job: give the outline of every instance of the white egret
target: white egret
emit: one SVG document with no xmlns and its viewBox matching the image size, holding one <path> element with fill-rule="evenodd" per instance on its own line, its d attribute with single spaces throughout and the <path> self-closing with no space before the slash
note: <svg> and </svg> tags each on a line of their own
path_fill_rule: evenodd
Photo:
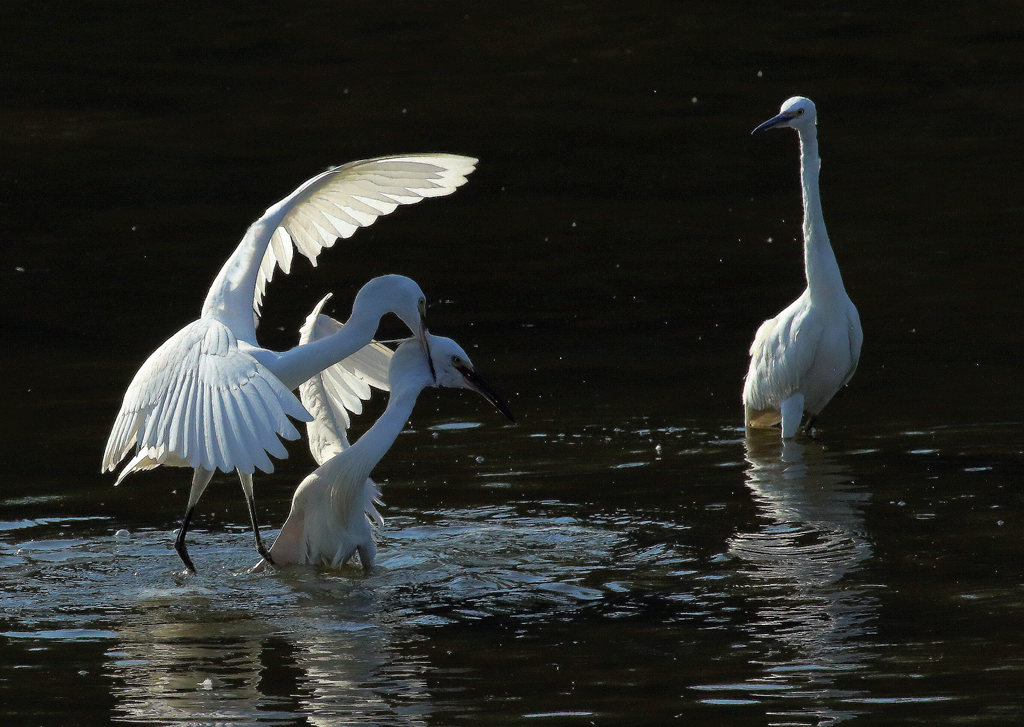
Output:
<svg viewBox="0 0 1024 727">
<path fill-rule="evenodd" d="M 276 564 L 307 564 L 340 567 L 357 554 L 364 569 L 371 568 L 377 551 L 372 529 L 383 522 L 378 510 L 380 491 L 369 475 L 403 430 L 420 392 L 427 386 L 465 388 L 476 391 L 514 422 L 510 410 L 476 371 L 463 349 L 450 339 L 428 334 L 429 353 L 413 341 L 405 341 L 394 353 L 387 370 L 387 383 L 377 378 L 388 353 L 366 348 L 357 355 L 362 361 L 347 360 L 342 364 L 360 371 L 363 383 L 392 391 L 385 412 L 354 444 L 348 445 L 345 434 L 347 415 L 330 390 L 329 371 L 302 385 L 303 402 L 317 417 L 308 425 L 311 449 L 320 466 L 299 484 L 294 495 L 289 515 L 266 560 Z M 306 331 L 318 326 L 321 331 L 337 324 L 321 314 L 317 323 L 318 306 L 307 322 Z M 368 387 L 357 395 L 364 399 L 369 393 Z"/>
<path fill-rule="evenodd" d="M 371 340 L 382 316 L 394 311 L 426 346 L 425 297 L 413 280 L 392 274 L 373 279 L 357 293 L 348 324 L 334 335 L 280 353 L 264 349 L 256 342 L 256 326 L 262 296 L 277 267 L 289 272 L 295 248 L 315 265 L 319 252 L 402 205 L 452 193 L 474 169 L 475 158 L 440 154 L 381 158 L 353 162 L 315 176 L 270 208 L 248 230 L 220 271 L 206 297 L 199 319 L 185 326 L 150 355 L 129 385 L 105 448 L 102 470 L 113 470 L 133 447 L 136 453 L 118 476 L 118 483 L 129 473 L 162 465 L 191 467 L 194 471 L 186 512 L 174 546 L 189 571 L 195 571 L 184 541 L 194 508 L 216 470 L 237 472 L 245 495 L 258 552 L 266 557 L 257 522 L 252 487 L 253 470 L 274 471 L 267 453 L 281 459 L 288 455 L 279 438 L 294 439 L 300 435 L 288 418 L 307 422 L 311 417 L 291 391 L 310 377 L 360 349 Z"/>
<path fill-rule="evenodd" d="M 783 102 L 779 114 L 753 129 L 755 134 L 770 128 L 790 127 L 797 131 L 800 145 L 804 216 L 803 227 L 805 271 L 807 287 L 799 297 L 775 317 L 761 324 L 750 349 L 751 360 L 743 392 L 746 427 L 772 427 L 781 421 L 781 436 L 788 439 L 796 434 L 806 412 L 807 428 L 840 388 L 850 380 L 858 364 L 863 338 L 859 316 L 844 287 L 842 277 L 825 228 L 819 192 L 820 157 L 818 153 L 815 106 L 808 98 L 794 97 Z"/>
</svg>

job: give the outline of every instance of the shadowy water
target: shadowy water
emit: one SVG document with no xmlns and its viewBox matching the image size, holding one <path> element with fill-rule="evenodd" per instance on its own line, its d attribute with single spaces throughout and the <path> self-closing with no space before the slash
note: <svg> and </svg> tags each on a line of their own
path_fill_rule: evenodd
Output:
<svg viewBox="0 0 1024 727">
<path fill-rule="evenodd" d="M 743 3 L 412 3 L 387 1 L 284 7 L 231 3 L 199 8 L 56 2 L 8 4 L 0 34 L 7 58 L 0 71 L 0 191 L 3 485 L 0 497 L 0 699 L 12 724 L 731 724 L 1012 724 L 1022 721 L 1022 501 L 1020 271 L 1024 18 L 1017 4 Z M 413 276 L 430 296 L 432 329 L 459 341 L 511 404 L 521 423 L 511 428 L 472 397 L 426 391 L 407 430 L 377 470 L 387 504 L 377 566 L 372 570 L 247 572 L 256 558 L 236 479 L 218 475 L 201 503 L 189 544 L 200 574 L 188 579 L 171 547 L 189 480 L 182 469 L 141 473 L 117 488 L 96 470 L 123 389 L 146 354 L 196 314 L 209 282 L 250 221 L 297 184 L 328 165 L 381 154 L 438 150 L 480 156 L 479 169 L 456 195 L 400 210 L 269 287 L 260 338 L 270 347 L 291 346 L 307 310 L 328 290 L 340 318 L 354 290 L 370 276 L 391 271 Z M 745 438 L 739 396 L 754 329 L 802 289 L 796 142 L 791 133 L 748 135 L 794 92 L 818 102 L 824 212 L 846 283 L 866 330 L 858 375 L 824 412 L 816 436 L 783 445 L 771 433 Z M 282 524 L 294 486 L 314 465 L 299 442 L 273 474 L 257 477 L 257 502 L 268 538 Z"/>
<path fill-rule="evenodd" d="M 986 474 L 1015 467 L 984 447 L 1004 429 L 882 433 L 843 447 L 815 439 L 783 444 L 769 434 L 746 439 L 736 428 L 658 427 L 627 423 L 545 434 L 509 428 L 503 438 L 511 451 L 546 450 L 559 469 L 541 458 L 512 469 L 482 459 L 448 482 L 398 476 L 384 485 L 387 521 L 373 572 L 286 569 L 270 575 L 246 572 L 256 560 L 245 521 L 193 534 L 198 576 L 183 577 L 169 530 L 120 530 L 110 518 L 4 521 L 0 549 L 6 699 L 14 699 L 25 719 L 57 723 L 78 709 L 132 723 L 208 722 L 422 724 L 545 721 L 556 723 L 663 723 L 678 719 L 753 724 L 837 724 L 863 715 L 890 723 L 957 717 L 994 725 L 1016 713 L 1016 689 L 1024 663 L 1004 637 L 1019 616 L 1017 538 L 1005 524 L 1019 498 Z M 480 427 L 410 430 L 395 447 L 399 460 L 428 450 L 463 451 L 479 444 Z M 987 540 L 988 551 L 961 552 L 940 535 L 974 520 L 972 537 Z M 928 469 L 913 466 L 922 436 L 932 444 Z M 957 575 L 974 566 L 989 571 L 966 583 Z M 54 679 L 61 684 L 59 699 L 45 699 Z M 6 500 L 4 513 L 27 505 Z"/>
</svg>

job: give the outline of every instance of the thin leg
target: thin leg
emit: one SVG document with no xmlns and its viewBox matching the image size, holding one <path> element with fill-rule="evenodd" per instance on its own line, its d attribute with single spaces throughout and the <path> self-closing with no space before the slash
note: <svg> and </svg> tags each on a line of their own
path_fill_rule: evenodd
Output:
<svg viewBox="0 0 1024 727">
<path fill-rule="evenodd" d="M 175 549 L 186 568 L 189 573 L 195 574 L 196 570 L 185 546 L 185 537 L 193 512 L 194 508 L 190 506 L 187 510 L 175 541 Z"/>
<path fill-rule="evenodd" d="M 788 439 L 794 437 L 799 428 L 803 413 L 804 395 L 800 393 L 795 393 L 782 402 L 781 406 L 782 422 L 782 437 Z"/>
<path fill-rule="evenodd" d="M 260 534 L 255 507 L 252 480 L 252 475 L 239 472 L 239 476 L 246 499 L 253 530 L 257 552 L 265 561 L 271 565 L 275 564 L 269 553 L 269 551 L 264 545 Z"/>
<path fill-rule="evenodd" d="M 372 570 L 375 557 L 376 549 L 376 545 L 372 542 L 368 544 L 357 546 L 357 550 L 360 561 L 361 564 L 365 573 L 368 573 Z"/>
<path fill-rule="evenodd" d="M 190 573 L 195 574 L 196 570 L 185 546 L 185 538 L 196 504 L 202 495 L 213 475 L 213 471 L 197 468 L 194 473 L 187 509 L 180 529 L 175 542 L 175 550 Z"/>
</svg>

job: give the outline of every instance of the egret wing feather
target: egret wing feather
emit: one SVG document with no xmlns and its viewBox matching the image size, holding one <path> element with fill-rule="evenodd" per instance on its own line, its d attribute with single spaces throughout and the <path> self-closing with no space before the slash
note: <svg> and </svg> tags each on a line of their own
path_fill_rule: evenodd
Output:
<svg viewBox="0 0 1024 727">
<path fill-rule="evenodd" d="M 858 313 L 856 308 L 851 301 L 848 307 L 848 331 L 852 364 L 842 384 L 843 387 L 851 380 L 858 366 L 860 356 L 863 342 L 863 332 Z"/>
<path fill-rule="evenodd" d="M 272 244 L 266 244 L 256 280 L 253 309 L 258 313 L 266 287 L 278 267 L 288 273 L 294 247 L 315 265 L 319 252 L 334 245 L 338 238 L 348 238 L 359 228 L 372 224 L 378 217 L 389 214 L 401 205 L 417 203 L 426 198 L 449 195 L 466 182 L 466 176 L 475 169 L 477 159 L 449 154 L 434 154 L 399 157 L 387 157 L 351 162 L 313 177 L 280 202 L 268 209 L 261 222 L 273 223 Z"/>
<path fill-rule="evenodd" d="M 349 413 L 358 414 L 362 412 L 362 401 L 369 399 L 373 388 L 387 390 L 387 371 L 393 351 L 379 343 L 373 342 L 352 355 L 303 383 L 299 388 L 301 401 L 314 418 L 307 425 L 310 450 L 318 464 L 322 465 L 333 456 L 347 448 L 349 444 L 346 433 L 350 423 Z M 320 312 L 331 295 L 327 295 L 316 305 L 300 330 L 300 345 L 334 334 L 344 325 Z"/>
<path fill-rule="evenodd" d="M 274 468 L 265 452 L 280 456 L 286 453 L 279 438 L 296 439 L 300 434 L 288 418 L 305 421 L 311 418 L 296 397 L 268 370 L 248 354 L 240 350 L 229 328 L 215 319 L 200 319 L 181 330 L 153 353 L 139 371 L 127 391 L 108 440 L 103 461 L 103 471 L 113 470 L 134 446 L 138 453 L 122 474 L 163 464 L 251 473 L 256 468 L 269 472 Z"/>
<path fill-rule="evenodd" d="M 751 361 L 744 388 L 744 403 L 747 408 L 757 412 L 778 412 L 782 401 L 799 389 L 806 374 L 812 367 L 818 342 L 824 329 L 814 316 L 807 315 L 808 308 L 802 295 L 777 316 L 762 323 L 756 334 L 750 350 Z"/>
</svg>

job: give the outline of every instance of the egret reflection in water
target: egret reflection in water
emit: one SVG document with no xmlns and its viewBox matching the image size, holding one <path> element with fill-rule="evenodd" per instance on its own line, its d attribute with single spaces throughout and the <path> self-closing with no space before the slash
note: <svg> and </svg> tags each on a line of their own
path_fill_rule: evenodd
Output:
<svg viewBox="0 0 1024 727">
<path fill-rule="evenodd" d="M 118 647 L 109 651 L 118 714 L 125 721 L 161 724 L 191 721 L 199 713 L 212 722 L 294 723 L 296 714 L 304 714 L 305 724 L 334 725 L 342 718 L 353 723 L 422 724 L 431 708 L 420 657 L 414 649 L 401 649 L 397 626 L 378 619 L 379 606 L 372 591 L 353 581 L 304 576 L 286 584 L 302 594 L 304 603 L 294 603 L 294 615 L 285 621 L 265 621 L 243 608 L 227 608 L 215 598 L 188 587 L 191 594 L 182 600 L 182 589 L 141 599 L 138 612 L 130 614 L 118 633 Z M 337 614 L 339 591 L 345 596 L 346 615 Z"/>
<path fill-rule="evenodd" d="M 786 724 L 834 724 L 852 715 L 844 701 L 855 694 L 837 683 L 845 673 L 865 667 L 871 655 L 868 650 L 878 603 L 874 597 L 845 580 L 861 568 L 873 553 L 864 528 L 864 509 L 871 495 L 854 482 L 852 470 L 820 444 L 781 440 L 767 432 L 753 432 L 746 439 L 746 481 L 763 524 L 755 532 L 735 533 L 728 545 L 729 553 L 741 561 L 736 570 L 743 577 L 754 612 L 746 628 L 754 640 L 765 644 L 760 662 L 764 671 L 757 684 L 773 686 L 781 698 L 794 700 L 794 709 L 781 708 L 772 713 Z"/>
</svg>

